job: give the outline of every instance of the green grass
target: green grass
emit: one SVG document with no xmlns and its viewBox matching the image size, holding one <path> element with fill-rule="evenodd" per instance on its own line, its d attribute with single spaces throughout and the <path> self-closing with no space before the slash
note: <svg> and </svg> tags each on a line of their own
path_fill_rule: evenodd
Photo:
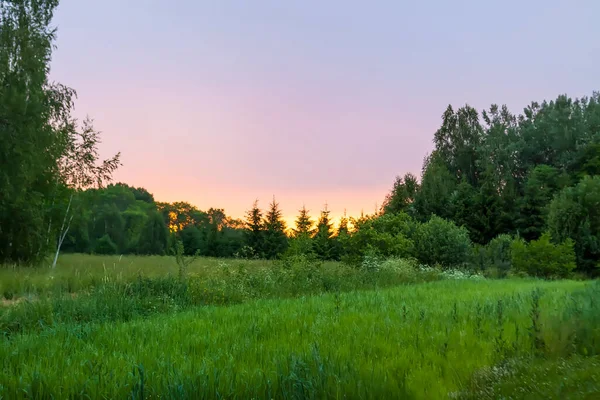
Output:
<svg viewBox="0 0 600 400">
<path fill-rule="evenodd" d="M 99 256 L 76 254 L 65 254 L 60 256 L 56 269 L 45 268 L 9 267 L 0 268 L 0 296 L 10 300 L 28 296 L 44 294 L 55 291 L 70 293 L 74 293 L 94 287 L 106 281 L 127 283 L 134 281 L 140 276 L 151 278 L 165 277 L 169 275 L 177 276 L 178 268 L 174 257 L 148 256 Z M 268 261 L 232 260 L 227 260 L 208 258 L 198 258 L 189 268 L 189 273 L 202 278 L 218 276 L 222 265 L 242 264 L 251 271 L 269 269 L 273 263 Z"/>
<path fill-rule="evenodd" d="M 338 263 L 317 263 L 303 259 L 276 263 L 252 261 L 198 259 L 182 280 L 173 261 L 166 258 L 158 258 L 146 268 L 141 267 L 149 258 L 129 258 L 121 271 L 115 262 L 110 269 L 98 266 L 106 264 L 107 258 L 95 257 L 70 256 L 65 258 L 74 262 L 61 265 L 55 270 L 27 270 L 9 269 L 1 271 L 6 279 L 2 284 L 5 291 L 4 307 L 0 307 L 0 334 L 7 337 L 19 333 L 44 330 L 59 324 L 119 321 L 126 321 L 155 314 L 177 312 L 196 306 L 237 304 L 264 298 L 287 298 L 331 292 L 336 293 L 387 287 L 442 279 L 439 271 L 420 271 L 410 262 L 402 260 L 389 260 L 377 269 L 358 269 Z M 77 260 L 85 262 L 74 268 Z"/>
<path fill-rule="evenodd" d="M 539 359 L 529 360 L 519 360 L 490 368 L 485 368 L 478 372 L 469 390 L 452 397 L 468 400 L 490 400 L 511 398 L 516 399 L 549 399 L 572 400 L 596 400 L 600 398 L 600 356 L 588 357 L 575 356 L 568 359 L 550 360 Z"/>
<path fill-rule="evenodd" d="M 599 284 L 569 281 L 547 282 L 532 280 L 476 281 L 465 280 L 424 283 L 387 289 L 324 294 L 288 299 L 250 299 L 239 305 L 201 307 L 122 322 L 108 318 L 105 322 L 62 322 L 37 331 L 27 330 L 0 341 L 0 397 L 9 399 L 34 398 L 381 398 L 439 399 L 483 392 L 488 386 L 499 385 L 498 390 L 510 391 L 510 378 L 498 383 L 481 378 L 488 367 L 508 364 L 509 360 L 532 360 L 541 369 L 529 376 L 526 369 L 515 369 L 516 382 L 533 377 L 542 382 L 544 366 L 539 359 L 557 366 L 559 360 L 581 366 L 576 379 L 591 380 L 600 348 Z M 550 390 L 542 393 L 578 393 L 567 385 L 563 392 Z"/>
<path fill-rule="evenodd" d="M 198 298 L 202 290 L 203 304 L 230 304 L 259 298 L 288 297 L 332 291 L 345 291 L 393 286 L 397 284 L 436 280 L 441 278 L 438 271 L 418 272 L 413 263 L 402 260 L 391 260 L 383 270 L 375 271 L 357 268 L 337 262 L 316 262 L 301 258 L 287 261 L 217 259 L 201 257 L 197 259 L 187 267 L 185 281 Z M 67 254 L 61 257 L 56 269 L 44 268 L 0 267 L 0 306 L 28 300 L 60 297 L 65 294 L 81 296 L 108 287 L 129 291 L 124 287 L 138 286 L 142 282 L 153 285 L 157 282 L 163 286 L 170 281 L 180 281 L 179 270 L 174 257 L 98 256 Z"/>
<path fill-rule="evenodd" d="M 179 270 L 174 257 L 162 256 L 101 256 L 70 254 L 61 255 L 56 269 L 44 268 L 0 267 L 0 299 L 14 301 L 20 298 L 29 298 L 51 294 L 84 292 L 107 283 L 116 284 L 127 284 L 136 281 L 140 278 L 159 279 L 178 276 Z M 373 273 L 367 279 L 364 271 L 336 262 L 315 263 L 304 260 L 290 266 L 285 263 L 262 260 L 249 260 L 219 259 L 202 257 L 195 260 L 187 269 L 187 276 L 193 280 L 208 281 L 223 286 L 223 281 L 230 282 L 235 279 L 255 280 L 254 284 L 281 277 L 273 276 L 284 270 L 293 270 L 299 274 L 301 269 L 306 275 L 302 279 L 309 279 L 316 274 L 323 278 L 323 285 L 330 284 L 330 288 L 318 288 L 317 292 L 324 290 L 352 290 L 361 286 L 363 281 L 373 278 Z M 396 279 L 392 276 L 387 276 L 372 284 L 391 285 L 406 281 L 406 276 Z M 298 285 L 297 281 L 290 285 L 280 285 L 284 282 L 278 282 L 279 292 L 277 296 L 283 295 L 288 289 L 291 296 Z"/>
</svg>

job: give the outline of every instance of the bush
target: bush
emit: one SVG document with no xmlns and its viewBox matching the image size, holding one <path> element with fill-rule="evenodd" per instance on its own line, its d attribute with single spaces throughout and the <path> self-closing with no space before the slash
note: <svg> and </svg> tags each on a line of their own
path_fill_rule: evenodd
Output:
<svg viewBox="0 0 600 400">
<path fill-rule="evenodd" d="M 421 274 L 419 270 L 417 261 L 413 259 L 391 258 L 384 261 L 380 264 L 380 271 L 392 275 L 394 275 L 396 280 L 407 282 L 415 282 L 433 280 L 432 278 L 428 278 L 426 273 Z"/>
<path fill-rule="evenodd" d="M 235 259 L 250 260 L 255 260 L 259 259 L 259 256 L 253 247 L 246 245 L 245 245 L 239 249 L 239 251 L 234 254 Z"/>
<path fill-rule="evenodd" d="M 471 251 L 471 242 L 466 228 L 456 226 L 453 222 L 443 219 L 434 215 L 428 222 L 422 224 L 417 228 L 415 236 L 416 251 L 418 260 L 423 264 L 432 265 L 438 264 L 445 269 L 463 265 L 468 262 Z"/>
<path fill-rule="evenodd" d="M 506 274 L 511 267 L 511 247 L 514 239 L 511 235 L 503 234 L 491 240 L 486 246 L 486 254 L 489 267 L 494 267 Z"/>
<path fill-rule="evenodd" d="M 361 268 L 366 271 L 371 272 L 377 272 L 381 269 L 382 260 L 380 256 L 378 251 L 377 251 L 371 247 L 368 247 L 362 260 L 361 264 Z"/>
<path fill-rule="evenodd" d="M 467 270 L 452 269 L 448 269 L 444 271 L 440 275 L 442 279 L 453 280 L 467 280 L 465 279 L 474 280 L 482 280 L 486 278 L 484 276 L 476 273 L 472 273 Z"/>
<path fill-rule="evenodd" d="M 298 236 L 290 239 L 288 248 L 282 256 L 282 260 L 283 259 L 296 256 L 305 255 L 311 257 L 316 257 L 316 254 L 314 250 L 313 242 L 311 238 L 308 234 L 302 234 Z"/>
<path fill-rule="evenodd" d="M 356 222 L 356 230 L 347 240 L 345 262 L 356 265 L 361 263 L 366 255 L 382 258 L 396 257 L 403 258 L 409 258 L 414 256 L 414 243 L 410 238 L 416 224 L 407 214 L 396 214 L 367 218 Z"/>
<path fill-rule="evenodd" d="M 519 272 L 524 272 L 532 276 L 549 278 L 560 277 L 567 277 L 576 266 L 576 261 L 574 249 L 574 242 L 569 239 L 560 244 L 552 244 L 550 234 L 546 232 L 537 240 L 532 241 L 528 244 L 522 239 L 517 239 L 511 244 L 512 262 L 513 267 Z"/>
<path fill-rule="evenodd" d="M 412 258 L 404 258 L 394 257 L 383 259 L 375 254 L 370 250 L 365 256 L 361 264 L 360 273 L 364 274 L 364 281 L 368 281 L 376 287 L 385 281 L 385 285 L 436 281 L 444 278 L 439 269 L 420 265 L 416 259 Z"/>
<path fill-rule="evenodd" d="M 116 244 L 112 240 L 108 234 L 106 234 L 99 239 L 98 240 L 94 248 L 94 252 L 97 254 L 110 255 L 116 254 L 118 252 L 118 248 Z"/>
<path fill-rule="evenodd" d="M 274 262 L 275 266 L 290 270 L 297 268 L 305 269 L 308 268 L 321 268 L 323 265 L 323 261 L 318 258 L 318 256 L 313 253 L 299 254 L 290 254 L 286 253 L 281 259 Z"/>
<path fill-rule="evenodd" d="M 388 233 L 395 237 L 400 234 L 405 237 L 410 238 L 414 236 L 418 224 L 412 217 L 405 213 L 399 213 L 395 214 L 387 214 L 379 216 L 372 220 L 372 225 L 375 230 L 382 233 Z"/>
<path fill-rule="evenodd" d="M 506 278 L 511 268 L 511 247 L 514 239 L 511 235 L 503 234 L 493 239 L 485 246 L 476 245 L 473 250 L 473 254 L 471 264 L 474 269 L 483 271 L 486 276 L 492 278 Z"/>
</svg>

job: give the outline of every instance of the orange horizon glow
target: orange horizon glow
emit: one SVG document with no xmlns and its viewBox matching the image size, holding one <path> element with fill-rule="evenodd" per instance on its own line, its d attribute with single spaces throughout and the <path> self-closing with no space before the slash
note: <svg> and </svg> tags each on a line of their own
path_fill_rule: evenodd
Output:
<svg viewBox="0 0 600 400">
<path fill-rule="evenodd" d="M 275 199 L 279 205 L 288 230 L 293 228 L 300 209 L 304 206 L 308 210 L 310 216 L 316 227 L 321 212 L 327 203 L 327 208 L 330 212 L 330 219 L 336 229 L 340 220 L 344 215 L 348 218 L 357 218 L 363 215 L 370 215 L 376 212 L 376 207 L 380 206 L 389 189 L 381 188 L 379 190 L 351 191 L 338 191 L 320 192 L 306 191 L 304 195 L 292 192 L 279 196 L 275 195 Z M 155 187 L 157 183 L 139 184 L 128 183 L 125 178 L 126 172 L 121 170 L 115 182 L 121 181 L 130 185 L 143 187 L 154 195 L 155 201 L 160 202 L 172 203 L 182 201 L 190 204 L 202 211 L 206 211 L 211 208 L 223 209 L 228 217 L 244 220 L 246 211 L 252 207 L 254 201 L 258 199 L 259 207 L 265 213 L 274 196 L 265 190 L 261 192 L 253 190 L 241 190 L 230 187 L 226 190 L 222 188 L 210 194 L 199 195 L 191 188 L 182 188 L 178 190 L 167 190 Z M 370 208 L 363 205 L 371 203 Z M 299 202 L 298 199 L 305 199 Z M 328 200 L 319 200 L 323 198 Z"/>
</svg>

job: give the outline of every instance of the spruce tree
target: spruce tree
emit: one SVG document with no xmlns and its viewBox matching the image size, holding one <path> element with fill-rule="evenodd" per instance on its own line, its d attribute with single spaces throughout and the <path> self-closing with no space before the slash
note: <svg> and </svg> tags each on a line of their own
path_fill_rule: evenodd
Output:
<svg viewBox="0 0 600 400">
<path fill-rule="evenodd" d="M 310 217 L 309 212 L 304 205 L 299 211 L 299 214 L 295 222 L 296 227 L 292 230 L 292 234 L 289 243 L 289 248 L 286 255 L 291 256 L 297 256 L 301 255 L 310 257 L 314 256 L 313 248 L 312 237 L 314 231 L 313 227 L 314 223 Z"/>
<path fill-rule="evenodd" d="M 264 256 L 265 231 L 263 224 L 263 214 L 258 205 L 258 199 L 253 204 L 252 208 L 246 212 L 245 228 L 246 236 L 246 245 L 253 249 L 254 254 L 260 257 Z"/>
<path fill-rule="evenodd" d="M 326 205 L 324 210 L 321 213 L 320 219 L 319 219 L 316 232 L 313 239 L 313 244 L 314 250 L 318 257 L 323 260 L 327 260 L 335 258 L 335 248 L 333 236 L 333 229 L 330 217 L 330 211 L 328 210 Z"/>
<path fill-rule="evenodd" d="M 303 235 L 312 236 L 313 232 L 314 232 L 313 227 L 314 223 L 310 217 L 309 212 L 304 205 L 299 211 L 299 214 L 295 222 L 296 227 L 293 231 L 293 236 L 297 238 L 298 237 Z"/>
<path fill-rule="evenodd" d="M 274 259 L 280 256 L 287 250 L 288 244 L 288 239 L 285 232 L 286 228 L 285 223 L 282 218 L 282 213 L 274 197 L 269 209 L 269 210 L 265 216 L 263 226 L 264 224 L 264 256 L 269 259 Z"/>
<path fill-rule="evenodd" d="M 345 210 L 344 213 L 341 219 L 337 230 L 336 237 L 338 237 L 349 234 L 349 220 L 346 214 Z"/>
<path fill-rule="evenodd" d="M 349 220 L 346 214 L 346 210 L 340 220 L 334 239 L 334 244 L 335 248 L 334 259 L 339 260 L 343 258 L 347 253 L 345 250 L 350 236 L 349 225 Z"/>
</svg>

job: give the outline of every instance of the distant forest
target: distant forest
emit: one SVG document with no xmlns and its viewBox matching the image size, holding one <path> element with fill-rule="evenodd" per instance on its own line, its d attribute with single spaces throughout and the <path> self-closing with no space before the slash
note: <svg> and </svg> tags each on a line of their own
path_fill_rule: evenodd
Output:
<svg viewBox="0 0 600 400">
<path fill-rule="evenodd" d="M 594 272 L 600 257 L 600 94 L 594 93 L 590 98 L 572 99 L 564 95 L 551 102 L 533 103 L 517 116 L 504 107 L 493 105 L 482 113 L 467 105 L 455 111 L 450 105 L 443 114 L 441 126 L 434 136 L 435 149 L 425 160 L 420 178 L 410 174 L 398 177 L 378 214 L 343 220 L 335 230 L 326 209 L 312 218 L 306 209 L 299 210 L 295 226 L 287 230 L 278 205 L 274 200 L 264 211 L 255 203 L 243 220 L 229 218 L 222 209 L 199 210 L 187 203 L 157 203 L 146 190 L 121 184 L 86 191 L 81 194 L 78 212 L 64 246 L 65 251 L 119 254 L 166 254 L 177 239 L 182 242 L 186 253 L 217 257 L 249 257 L 276 258 L 290 251 L 310 251 L 322 259 L 340 260 L 354 252 L 362 235 L 373 235 L 362 248 L 363 254 L 368 247 L 384 256 L 394 255 L 395 250 L 385 248 L 377 234 L 410 237 L 412 233 L 384 222 L 399 215 L 415 224 L 427 222 L 435 215 L 464 228 L 474 245 L 484 245 L 501 235 L 519 236 L 526 241 L 537 240 L 547 231 L 558 244 L 570 237 L 574 242 L 579 270 Z M 406 256 L 404 248 L 397 254 Z"/>
</svg>

